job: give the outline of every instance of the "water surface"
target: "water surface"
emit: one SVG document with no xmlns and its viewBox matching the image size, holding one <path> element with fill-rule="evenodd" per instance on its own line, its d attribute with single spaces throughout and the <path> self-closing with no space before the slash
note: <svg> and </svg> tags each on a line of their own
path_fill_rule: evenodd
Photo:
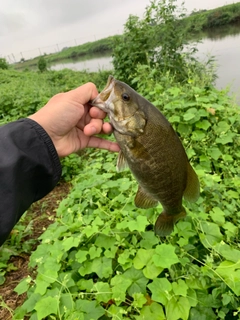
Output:
<svg viewBox="0 0 240 320">
<path fill-rule="evenodd" d="M 197 45 L 198 51 L 198 57 L 205 62 L 209 56 L 214 56 L 216 60 L 217 75 L 216 86 L 219 89 L 230 88 L 230 94 L 237 97 L 235 98 L 240 105 L 240 23 L 235 25 L 219 27 L 211 30 L 202 34 L 203 40 Z M 67 68 L 75 70 L 87 70 L 91 72 L 102 70 L 109 70 L 113 69 L 112 60 L 112 56 L 95 57 L 95 58 L 67 60 L 60 63 L 52 64 L 51 69 L 56 70 Z"/>
</svg>

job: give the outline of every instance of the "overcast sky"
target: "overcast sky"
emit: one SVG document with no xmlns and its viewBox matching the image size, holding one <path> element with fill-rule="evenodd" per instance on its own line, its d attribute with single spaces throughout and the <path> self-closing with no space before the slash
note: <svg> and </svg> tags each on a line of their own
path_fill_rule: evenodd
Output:
<svg viewBox="0 0 240 320">
<path fill-rule="evenodd" d="M 92 41 L 106 37 L 110 35 L 121 34 L 123 30 L 123 26 L 130 14 L 137 15 L 141 17 L 147 5 L 150 5 L 150 0 L 47 0 L 2 0 L 0 8 L 0 57 L 9 57 L 14 55 L 17 61 L 22 56 L 26 58 L 33 57 L 45 52 L 47 53 L 56 51 L 65 47 Z M 238 1 L 230 0 L 185 0 L 185 7 L 189 13 L 194 9 L 209 9 Z M 176 0 L 180 5 L 183 0 Z"/>
</svg>

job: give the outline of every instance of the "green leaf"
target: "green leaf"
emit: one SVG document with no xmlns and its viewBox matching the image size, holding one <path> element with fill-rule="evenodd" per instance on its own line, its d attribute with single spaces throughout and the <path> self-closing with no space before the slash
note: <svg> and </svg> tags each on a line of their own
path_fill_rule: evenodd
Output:
<svg viewBox="0 0 240 320">
<path fill-rule="evenodd" d="M 141 309 L 140 314 L 140 316 L 136 316 L 136 319 L 139 320 L 166 320 L 166 317 L 164 313 L 163 309 L 161 305 L 155 302 L 154 302 L 149 306 L 145 306 Z"/>
<path fill-rule="evenodd" d="M 152 258 L 152 256 L 155 250 L 153 249 L 147 250 L 143 249 L 139 249 L 133 261 L 135 269 L 141 269 L 147 265 L 151 260 Z"/>
<path fill-rule="evenodd" d="M 44 297 L 36 303 L 35 308 L 35 309 L 37 312 L 37 314 L 38 320 L 44 319 L 46 317 L 52 314 L 57 315 L 58 306 L 58 302 L 57 298 L 54 298 L 50 296 L 46 297 Z"/>
<path fill-rule="evenodd" d="M 167 301 L 171 298 L 170 291 L 172 290 L 172 286 L 170 282 L 167 279 L 163 278 L 156 278 L 158 279 L 154 279 L 153 282 L 148 285 L 148 288 L 151 290 L 152 294 L 152 300 L 159 302 L 164 305 L 166 305 Z"/>
<path fill-rule="evenodd" d="M 125 278 L 130 279 L 131 281 L 131 285 L 128 289 L 128 292 L 130 296 L 133 296 L 134 293 L 146 293 L 146 284 L 148 283 L 148 279 L 145 278 L 142 272 L 143 271 L 137 270 L 133 267 L 129 269 L 123 274 Z"/>
<path fill-rule="evenodd" d="M 79 250 L 76 254 L 75 256 L 78 262 L 81 263 L 87 260 L 87 257 L 88 251 L 83 250 Z"/>
<path fill-rule="evenodd" d="M 215 247 L 218 252 L 227 260 L 235 262 L 235 263 L 239 263 L 240 261 L 240 250 L 234 248 L 230 246 L 222 241 L 222 242 Z"/>
<path fill-rule="evenodd" d="M 96 291 L 96 300 L 100 302 L 103 302 L 108 303 L 110 299 L 111 301 L 112 296 L 112 292 L 108 283 L 100 282 L 96 282 L 98 283 L 94 284 L 93 289 L 94 291 L 92 292 Z"/>
<path fill-rule="evenodd" d="M 92 267 L 92 271 L 97 273 L 97 274 L 101 279 L 109 277 L 112 273 L 112 259 L 110 259 L 105 257 L 101 257 L 93 260 Z"/>
<path fill-rule="evenodd" d="M 30 276 L 28 276 L 22 280 L 14 289 L 14 291 L 18 293 L 18 295 L 19 295 L 27 291 L 30 285 L 30 283 L 32 279 Z"/>
<path fill-rule="evenodd" d="M 172 297 L 171 300 L 168 301 L 166 307 L 166 318 L 169 320 L 176 320 L 180 319 L 184 320 L 188 320 L 189 318 L 190 305 L 188 299 L 184 297 L 178 297 L 180 298 L 174 297 Z"/>
<path fill-rule="evenodd" d="M 100 305 L 99 306 L 97 301 L 93 301 L 83 300 L 80 299 L 76 301 L 76 309 L 84 313 L 84 320 L 96 320 L 100 318 L 105 312 L 105 311 Z"/>
<path fill-rule="evenodd" d="M 160 244 L 162 245 L 158 245 L 155 250 L 155 253 L 152 258 L 154 263 L 157 267 L 168 268 L 169 268 L 174 264 L 179 262 L 179 259 L 175 253 L 175 247 L 169 244 Z"/>
<path fill-rule="evenodd" d="M 222 225 L 225 223 L 225 214 L 220 208 L 216 207 L 214 207 L 210 213 L 210 215 L 213 221 L 216 223 L 221 226 Z"/>
<path fill-rule="evenodd" d="M 200 221 L 200 229 L 202 230 L 203 234 L 200 234 L 200 237 L 201 241 L 206 248 L 210 248 L 219 243 L 220 243 L 223 237 L 218 226 L 216 224 L 205 221 Z"/>
<path fill-rule="evenodd" d="M 202 131 L 198 130 L 196 130 L 192 132 L 192 140 L 196 141 L 200 141 L 204 140 L 205 137 L 206 139 L 206 133 Z"/>
<path fill-rule="evenodd" d="M 209 149 L 208 152 L 209 156 L 213 158 L 214 160 L 218 160 L 219 158 L 222 154 L 222 152 L 218 149 L 220 148 L 213 147 Z"/>
<path fill-rule="evenodd" d="M 187 293 L 188 287 L 184 281 L 180 279 L 180 280 L 176 281 L 178 282 L 173 282 L 172 285 L 173 293 L 174 291 L 175 295 L 177 295 L 186 297 L 187 295 Z"/>
<path fill-rule="evenodd" d="M 141 293 L 134 293 L 133 296 L 134 300 L 132 304 L 135 308 L 142 308 L 143 306 L 147 301 L 147 300 L 143 294 Z"/>
<path fill-rule="evenodd" d="M 95 244 L 96 246 L 106 248 L 104 249 L 108 249 L 110 248 L 115 244 L 116 240 L 114 237 L 111 237 L 103 234 L 99 234 L 96 239 Z"/>
<path fill-rule="evenodd" d="M 136 221 L 133 221 L 133 220 L 128 223 L 128 227 L 131 232 L 135 230 L 139 231 L 140 232 L 144 232 L 147 225 L 149 225 L 149 223 L 146 217 L 144 216 L 137 216 L 137 217 Z"/>
<path fill-rule="evenodd" d="M 123 276 L 124 275 L 115 275 L 111 280 L 111 284 L 112 288 L 113 298 L 115 301 L 117 305 L 122 303 L 122 301 L 125 301 L 126 293 L 127 290 L 132 283 L 132 280 Z"/>
<path fill-rule="evenodd" d="M 80 237 L 70 237 L 68 238 L 63 240 L 62 243 L 64 250 L 67 251 L 73 247 L 78 247 L 79 243 L 80 243 L 81 239 Z"/>
<path fill-rule="evenodd" d="M 199 121 L 196 123 L 196 127 L 201 129 L 206 130 L 211 126 L 210 122 L 208 120 L 204 119 L 204 120 Z"/>
<path fill-rule="evenodd" d="M 159 267 L 157 267 L 154 263 L 152 258 L 153 254 L 156 251 L 153 249 L 147 250 L 143 249 L 139 249 L 133 261 L 135 269 L 142 269 L 143 267 L 143 273 L 145 277 L 149 279 L 153 279 L 157 277 L 163 270 L 163 268 Z"/>
</svg>

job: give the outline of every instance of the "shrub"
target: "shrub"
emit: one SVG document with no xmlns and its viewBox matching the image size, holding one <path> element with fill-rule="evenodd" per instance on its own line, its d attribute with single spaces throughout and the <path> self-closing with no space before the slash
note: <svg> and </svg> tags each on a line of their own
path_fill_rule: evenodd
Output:
<svg viewBox="0 0 240 320">
<path fill-rule="evenodd" d="M 38 68 L 40 72 L 43 72 L 47 70 L 47 62 L 46 60 L 43 56 L 39 58 L 38 63 Z"/>
</svg>

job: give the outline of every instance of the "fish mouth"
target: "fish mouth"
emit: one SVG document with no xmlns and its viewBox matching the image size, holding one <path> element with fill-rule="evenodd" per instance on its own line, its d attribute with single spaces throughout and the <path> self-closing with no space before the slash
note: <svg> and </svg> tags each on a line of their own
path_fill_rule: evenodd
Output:
<svg viewBox="0 0 240 320">
<path fill-rule="evenodd" d="M 94 99 L 90 101 L 90 104 L 97 107 L 105 112 L 109 112 L 109 106 L 108 99 L 109 99 L 112 92 L 115 84 L 115 80 L 113 76 L 110 75 L 108 78 L 107 84 L 106 85 L 102 92 L 98 94 L 98 96 Z"/>
</svg>

